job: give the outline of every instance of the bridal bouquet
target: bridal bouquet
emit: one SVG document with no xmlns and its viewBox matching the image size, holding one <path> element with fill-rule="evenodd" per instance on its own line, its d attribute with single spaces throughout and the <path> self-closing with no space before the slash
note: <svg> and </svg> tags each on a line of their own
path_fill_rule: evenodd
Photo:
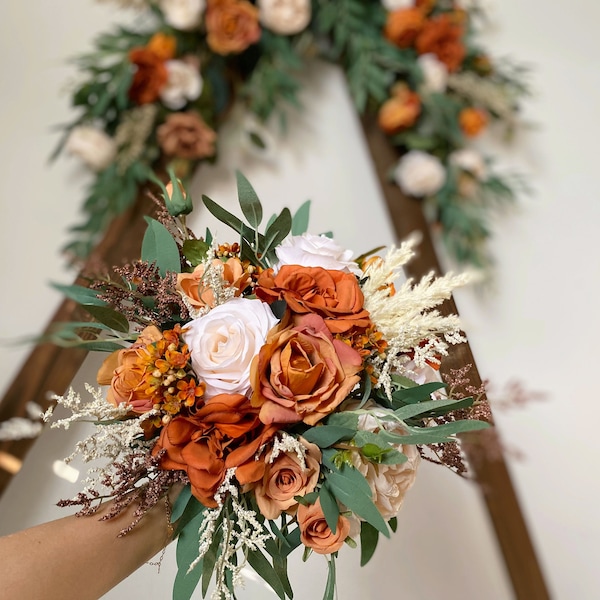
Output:
<svg viewBox="0 0 600 600">
<path fill-rule="evenodd" d="M 87 386 L 92 398 L 87 404 L 74 390 L 56 400 L 74 413 L 52 425 L 67 427 L 76 420 L 93 420 L 98 428 L 75 449 L 86 461 L 109 460 L 76 497 L 60 504 L 81 506 L 81 514 L 93 514 L 103 499 L 113 499 L 109 519 L 137 500 L 138 506 L 128 532 L 176 484 L 184 484 L 169 516 L 178 536 L 175 599 L 189 598 L 200 581 L 203 596 L 214 579 L 213 599 L 233 598 L 244 568 L 252 567 L 282 599 L 294 596 L 287 574 L 287 557 L 300 546 L 306 560 L 313 553 L 325 556 L 329 567 L 324 599 L 335 598 L 335 558 L 344 545 L 360 548 L 361 565 L 373 556 L 379 535 L 390 536 L 405 494 L 414 481 L 421 456 L 464 472 L 456 434 L 489 426 L 476 418 L 478 399 L 453 397 L 436 373 L 450 344 L 464 342 L 456 316 L 442 316 L 436 309 L 466 277 L 448 275 L 401 282 L 401 269 L 414 253 L 409 241 L 381 256 L 364 255 L 356 259 L 327 236 L 307 235 L 308 203 L 292 216 L 287 207 L 271 219 L 261 233 L 262 205 L 247 180 L 238 173 L 238 194 L 245 222 L 204 196 L 206 209 L 240 234 L 239 242 L 219 243 L 208 230 L 201 240 L 184 223 L 192 201 L 175 177 L 162 191 L 166 204 L 148 224 L 139 261 L 93 278 L 90 288 L 67 286 L 62 289 L 84 307 L 98 322 L 74 324 L 62 332 L 63 342 L 111 352 L 98 373 L 98 384 L 109 386 L 107 392 Z"/>
</svg>

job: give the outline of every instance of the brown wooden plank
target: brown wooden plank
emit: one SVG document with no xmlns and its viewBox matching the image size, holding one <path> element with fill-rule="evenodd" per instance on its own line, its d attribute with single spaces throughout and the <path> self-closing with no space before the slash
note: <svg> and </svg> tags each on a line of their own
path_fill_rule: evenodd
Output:
<svg viewBox="0 0 600 600">
<path fill-rule="evenodd" d="M 506 463 L 502 455 L 485 452 L 479 441 L 481 434 L 474 433 L 463 439 L 463 445 L 471 467 L 480 486 L 516 596 L 520 600 L 544 600 L 550 597 Z M 379 128 L 373 118 L 365 117 L 362 121 L 365 136 L 397 236 L 401 240 L 415 231 L 422 231 L 423 237 L 418 249 L 418 254 L 407 266 L 407 273 L 417 279 L 433 270 L 439 274 L 441 270 L 429 232 L 429 228 L 419 202 L 405 196 L 395 184 L 389 181 L 388 173 L 398 160 L 398 155 Z M 441 371 L 448 373 L 467 364 L 474 365 L 469 374 L 471 386 L 478 387 L 482 384 L 469 343 L 452 346 L 449 356 L 444 358 Z M 459 314 L 454 301 L 450 300 L 441 307 L 440 313 L 448 314 Z"/>
</svg>

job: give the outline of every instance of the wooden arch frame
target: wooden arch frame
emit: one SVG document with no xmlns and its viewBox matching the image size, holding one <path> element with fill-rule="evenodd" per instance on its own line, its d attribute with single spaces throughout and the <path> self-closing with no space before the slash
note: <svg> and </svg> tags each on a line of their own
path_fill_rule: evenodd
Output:
<svg viewBox="0 0 600 600">
<path fill-rule="evenodd" d="M 492 457 L 478 450 L 477 433 L 463 440 L 464 447 L 479 484 L 504 560 L 516 598 L 520 600 L 544 600 L 550 597 L 506 463 L 501 456 Z M 47 394 L 48 389 L 62 395 L 85 359 L 87 352 L 81 349 L 64 349 L 46 343 L 35 347 L 0 402 L 0 422 L 16 416 L 25 416 L 27 402 L 34 401 L 45 409 L 50 403 Z M 395 184 L 388 182 L 387 173 L 398 157 L 372 118 L 366 117 L 362 120 L 363 129 L 397 238 L 401 240 L 417 229 L 424 233 L 419 252 L 407 267 L 408 275 L 418 278 L 431 271 L 441 272 L 421 206 L 418 202 L 405 196 Z M 139 253 L 139 247 L 146 225 L 143 216 L 152 213 L 153 205 L 142 190 L 134 206 L 115 220 L 90 258 L 112 264 L 134 259 Z M 35 440 L 0 441 L 0 496 L 19 467 Z M 465 343 L 450 348 L 450 354 L 444 361 L 443 370 L 448 371 L 469 364 L 473 365 L 470 375 L 472 385 L 479 386 L 481 382 L 469 344 Z M 48 327 L 58 322 L 88 319 L 72 300 L 64 300 L 50 321 Z M 443 305 L 441 311 L 447 314 L 457 312 L 454 302 L 450 300 Z M 78 277 L 77 284 L 86 285 L 86 281 Z"/>
</svg>

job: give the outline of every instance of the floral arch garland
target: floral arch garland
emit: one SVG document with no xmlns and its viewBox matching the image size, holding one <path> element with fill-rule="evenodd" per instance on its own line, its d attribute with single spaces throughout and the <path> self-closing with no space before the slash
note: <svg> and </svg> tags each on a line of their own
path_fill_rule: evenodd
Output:
<svg viewBox="0 0 600 600">
<path fill-rule="evenodd" d="M 470 143 L 492 122 L 500 123 L 509 133 L 516 127 L 519 102 L 527 92 L 522 68 L 493 60 L 476 44 L 474 23 L 481 12 L 456 0 L 196 0 L 100 0 L 139 10 L 139 22 L 135 28 L 120 27 L 97 38 L 95 50 L 76 61 L 82 77 L 71 98 L 79 115 L 66 127 L 56 154 L 63 149 L 82 158 L 96 174 L 84 203 L 85 220 L 75 228 L 66 252 L 80 259 L 87 256 L 113 217 L 132 205 L 141 184 L 147 183 L 158 163 L 170 165 L 183 180 L 203 161 L 215 161 L 218 150 L 218 131 L 235 99 L 241 102 L 257 122 L 243 133 L 260 153 L 267 141 L 261 124 L 289 105 L 297 105 L 300 86 L 297 75 L 307 59 L 317 57 L 338 63 L 344 69 L 357 113 L 376 115 L 377 123 L 401 157 L 390 175 L 405 195 L 422 200 L 430 221 L 439 226 L 449 254 L 457 261 L 485 268 L 491 263 L 486 244 L 489 233 L 488 214 L 502 204 L 513 201 L 523 184 L 519 178 L 494 173 L 491 159 L 483 157 Z"/>
</svg>

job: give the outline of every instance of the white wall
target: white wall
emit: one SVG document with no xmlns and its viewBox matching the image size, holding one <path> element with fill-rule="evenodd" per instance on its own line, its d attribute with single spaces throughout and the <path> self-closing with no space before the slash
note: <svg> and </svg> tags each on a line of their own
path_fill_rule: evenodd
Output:
<svg viewBox="0 0 600 600">
<path fill-rule="evenodd" d="M 513 214 L 498 221 L 493 249 L 498 261 L 496 290 L 485 298 L 463 292 L 458 299 L 481 372 L 497 386 L 518 378 L 527 388 L 546 393 L 546 400 L 509 413 L 496 413 L 504 440 L 526 457 L 511 463 L 511 469 L 549 582 L 556 598 L 595 598 L 600 581 L 592 565 L 600 535 L 594 504 L 599 444 L 594 432 L 600 409 L 589 380 L 598 355 L 594 334 L 598 329 L 597 305 L 599 258 L 593 235 L 600 217 L 594 182 L 597 128 L 595 111 L 600 99 L 600 44 L 595 29 L 600 7 L 589 1 L 555 3 L 508 0 L 491 6 L 496 29 L 486 35 L 490 50 L 533 63 L 536 96 L 528 105 L 527 115 L 539 128 L 519 138 L 503 160 L 528 172 L 536 192 Z M 3 283 L 0 338 L 6 339 L 40 330 L 60 300 L 47 286 L 48 280 L 69 280 L 58 253 L 67 224 L 75 222 L 84 180 L 73 161 L 62 160 L 50 170 L 44 163 L 56 140 L 48 127 L 71 118 L 64 89 L 71 71 L 63 65 L 65 58 L 89 48 L 89 38 L 111 20 L 110 10 L 88 2 L 35 0 L 27 3 L 5 2 L 0 5 L 0 123 L 0 215 L 2 226 L 0 271 Z M 337 71 L 315 69 L 307 82 L 307 113 L 292 124 L 292 140 L 278 142 L 278 163 L 266 165 L 238 151 L 234 131 L 224 134 L 231 151 L 225 164 L 197 175 L 195 190 L 233 208 L 235 200 L 231 166 L 241 166 L 267 204 L 297 206 L 307 197 L 313 198 L 313 230 L 334 229 L 339 241 L 360 252 L 392 236 L 345 92 Z M 509 588 L 476 490 L 446 472 L 426 465 L 401 514 L 400 533 L 377 559 L 383 562 L 354 575 L 358 557 L 345 551 L 340 599 L 369 598 L 368 585 L 373 587 L 373 597 L 390 597 L 400 581 L 404 598 L 510 598 Z M 0 534 L 61 515 L 52 503 L 73 491 L 48 473 L 50 461 L 68 454 L 72 439 L 63 433 L 46 432 L 1 502 Z M 143 588 L 156 597 L 169 597 L 173 560 L 171 551 L 159 576 L 149 566 L 106 596 L 111 598 L 140 597 Z M 28 350 L 1 347 L 0 392 L 8 385 Z M 299 600 L 317 598 L 323 580 L 315 577 L 314 588 L 302 588 Z M 78 377 L 78 384 L 95 376 L 93 360 Z M 307 566 L 294 565 L 294 576 L 305 584 Z M 244 598 L 262 597 L 250 588 Z M 390 571 L 399 574 L 391 581 L 385 580 Z"/>
</svg>

